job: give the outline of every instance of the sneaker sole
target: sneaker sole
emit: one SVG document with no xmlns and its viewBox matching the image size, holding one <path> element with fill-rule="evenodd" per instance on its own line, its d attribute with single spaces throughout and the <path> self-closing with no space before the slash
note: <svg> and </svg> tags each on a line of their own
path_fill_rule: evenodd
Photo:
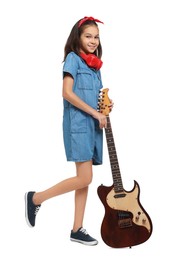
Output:
<svg viewBox="0 0 175 260">
<path fill-rule="evenodd" d="M 28 193 L 29 192 L 25 193 L 24 200 L 25 198 L 25 218 L 27 223 L 29 227 L 33 228 L 33 227 L 30 223 L 29 219 L 28 218 L 28 201 L 27 196 L 28 198 Z"/>
<path fill-rule="evenodd" d="M 72 238 L 69 239 L 73 242 L 77 242 L 82 244 L 91 246 L 99 244 L 98 243 L 98 241 L 92 241 L 88 242 L 76 239 Z"/>
</svg>

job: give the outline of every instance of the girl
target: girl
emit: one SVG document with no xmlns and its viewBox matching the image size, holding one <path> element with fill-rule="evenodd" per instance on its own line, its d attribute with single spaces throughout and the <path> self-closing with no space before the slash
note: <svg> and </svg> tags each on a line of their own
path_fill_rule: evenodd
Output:
<svg viewBox="0 0 175 260">
<path fill-rule="evenodd" d="M 99 91 L 102 87 L 100 69 L 102 65 L 101 57 L 102 55 L 102 47 L 100 41 L 98 23 L 103 23 L 92 17 L 84 17 L 75 24 L 72 29 L 66 43 L 64 52 L 63 79 L 63 99 L 64 103 L 63 124 L 63 134 L 65 150 L 67 161 L 74 161 L 76 169 L 76 176 L 67 179 L 44 191 L 36 192 L 32 191 L 25 193 L 25 214 L 27 223 L 30 227 L 34 227 L 36 215 L 42 203 L 50 198 L 75 190 L 75 206 L 73 226 L 70 235 L 70 240 L 78 242 L 87 245 L 95 245 L 99 242 L 89 235 L 83 227 L 83 221 L 88 191 L 88 187 L 92 180 L 93 172 L 92 165 L 98 165 L 102 164 L 102 152 L 103 130 L 107 123 L 106 117 L 97 111 Z"/>
</svg>

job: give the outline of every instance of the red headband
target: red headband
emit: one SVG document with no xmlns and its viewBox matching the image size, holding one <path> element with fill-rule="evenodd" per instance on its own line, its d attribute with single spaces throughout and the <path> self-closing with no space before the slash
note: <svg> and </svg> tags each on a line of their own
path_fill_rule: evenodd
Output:
<svg viewBox="0 0 175 260">
<path fill-rule="evenodd" d="M 92 21 L 96 22 L 103 23 L 103 22 L 99 20 L 92 17 L 84 17 L 83 20 L 82 18 L 78 24 L 78 28 L 85 22 L 89 20 Z"/>
</svg>

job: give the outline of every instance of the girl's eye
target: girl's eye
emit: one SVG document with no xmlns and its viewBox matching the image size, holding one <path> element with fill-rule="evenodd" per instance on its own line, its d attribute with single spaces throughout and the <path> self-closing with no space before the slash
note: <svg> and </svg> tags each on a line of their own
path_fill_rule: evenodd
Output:
<svg viewBox="0 0 175 260">
<path fill-rule="evenodd" d="M 96 36 L 95 39 L 99 40 L 100 37 L 98 36 Z M 93 37 L 90 36 L 86 36 L 86 38 L 88 38 L 89 39 Z"/>
</svg>

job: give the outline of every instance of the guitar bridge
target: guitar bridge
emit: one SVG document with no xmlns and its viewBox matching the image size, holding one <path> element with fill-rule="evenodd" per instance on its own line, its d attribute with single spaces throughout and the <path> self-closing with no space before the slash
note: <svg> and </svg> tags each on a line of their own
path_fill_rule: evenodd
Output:
<svg viewBox="0 0 175 260">
<path fill-rule="evenodd" d="M 130 218 L 126 218 L 128 219 L 122 219 L 118 220 L 118 224 L 120 228 L 127 228 L 132 226 L 132 222 Z"/>
</svg>

